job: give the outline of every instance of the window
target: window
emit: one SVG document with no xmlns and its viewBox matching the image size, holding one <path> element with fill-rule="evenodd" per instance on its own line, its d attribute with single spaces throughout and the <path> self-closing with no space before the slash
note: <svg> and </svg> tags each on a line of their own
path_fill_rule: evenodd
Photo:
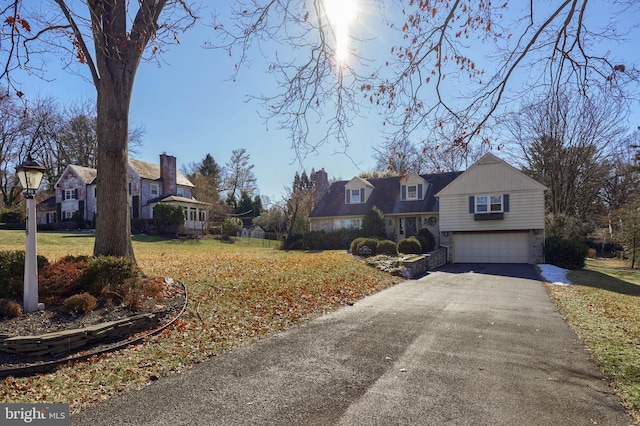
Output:
<svg viewBox="0 0 640 426">
<path fill-rule="evenodd" d="M 408 186 L 407 187 L 407 198 L 410 199 L 417 199 L 417 186 L 415 185 L 410 185 Z"/>
<path fill-rule="evenodd" d="M 196 209 L 194 208 L 190 208 L 189 211 L 190 211 L 190 215 L 189 220 L 194 221 L 196 220 Z"/>
<path fill-rule="evenodd" d="M 503 219 L 505 213 L 509 212 L 509 194 L 492 194 L 488 195 L 469 196 L 469 213 L 474 214 L 474 220 L 498 220 Z"/>
<path fill-rule="evenodd" d="M 186 196 L 184 194 L 184 188 L 180 187 L 178 187 L 177 190 L 177 196 L 182 197 Z"/>
<path fill-rule="evenodd" d="M 476 197 L 475 198 L 476 202 L 475 211 L 477 213 L 484 213 L 488 212 L 488 205 L 487 196 L 478 196 Z"/>
<path fill-rule="evenodd" d="M 354 203 L 361 203 L 360 194 L 360 190 L 358 189 L 353 189 L 355 190 L 351 190 L 351 202 Z"/>
<path fill-rule="evenodd" d="M 65 211 L 64 214 L 64 219 L 67 220 L 71 220 L 73 217 L 73 212 L 71 211 Z"/>
<path fill-rule="evenodd" d="M 339 228 L 342 229 L 359 229 L 361 226 L 361 220 L 359 219 L 343 219 L 339 220 Z"/>
<path fill-rule="evenodd" d="M 151 184 L 150 187 L 150 194 L 152 197 L 156 197 L 159 196 L 159 186 L 156 184 Z"/>
<path fill-rule="evenodd" d="M 70 200 L 77 199 L 77 191 L 74 189 L 65 189 L 64 192 L 64 200 Z"/>
<path fill-rule="evenodd" d="M 501 195 L 494 196 L 496 195 L 492 195 L 491 197 L 490 195 L 490 211 L 493 212 L 502 212 L 503 210 L 502 197 Z"/>
<path fill-rule="evenodd" d="M 204 210 L 201 210 L 197 213 L 199 213 L 199 221 L 204 222 L 206 221 L 206 215 Z"/>
</svg>

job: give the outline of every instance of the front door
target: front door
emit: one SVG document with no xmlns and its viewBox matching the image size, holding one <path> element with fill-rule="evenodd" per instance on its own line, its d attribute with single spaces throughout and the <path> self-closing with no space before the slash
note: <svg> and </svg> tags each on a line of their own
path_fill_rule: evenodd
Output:
<svg viewBox="0 0 640 426">
<path fill-rule="evenodd" d="M 408 238 L 417 235 L 417 225 L 416 218 L 414 217 L 407 217 L 405 221 L 405 237 Z"/>
</svg>

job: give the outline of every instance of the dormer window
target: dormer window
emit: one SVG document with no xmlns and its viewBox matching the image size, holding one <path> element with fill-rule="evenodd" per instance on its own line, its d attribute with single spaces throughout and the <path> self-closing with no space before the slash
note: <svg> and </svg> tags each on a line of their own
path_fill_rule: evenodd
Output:
<svg viewBox="0 0 640 426">
<path fill-rule="evenodd" d="M 359 188 L 361 189 L 346 189 L 346 203 L 349 204 L 357 204 L 364 203 L 365 199 L 364 188 Z"/>
<path fill-rule="evenodd" d="M 410 185 L 408 186 L 407 187 L 407 199 L 415 199 L 419 198 L 417 196 L 418 191 L 417 190 L 417 185 Z"/>
<path fill-rule="evenodd" d="M 424 195 L 423 192 L 423 184 L 419 183 L 420 184 L 403 184 L 401 187 L 401 198 L 403 201 L 418 200 L 422 200 Z"/>
</svg>

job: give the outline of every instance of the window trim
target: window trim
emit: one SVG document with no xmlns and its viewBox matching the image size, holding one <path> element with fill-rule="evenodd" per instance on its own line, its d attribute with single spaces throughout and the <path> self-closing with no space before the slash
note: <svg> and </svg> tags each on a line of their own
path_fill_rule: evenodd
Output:
<svg viewBox="0 0 640 426">
<path fill-rule="evenodd" d="M 150 196 L 153 197 L 157 197 L 160 195 L 159 190 L 160 192 L 159 185 L 157 184 L 154 183 L 150 184 Z M 153 193 L 155 192 L 155 194 Z M 155 188 L 155 191 L 154 190 Z"/>
<path fill-rule="evenodd" d="M 64 201 L 71 200 L 75 200 L 77 199 L 76 194 L 76 189 L 64 189 L 63 197 Z"/>
<path fill-rule="evenodd" d="M 418 185 L 417 184 L 413 185 L 406 185 L 407 195 L 406 199 L 409 200 L 417 200 L 418 198 Z M 412 195 L 412 187 L 414 191 L 413 196 Z"/>
<path fill-rule="evenodd" d="M 483 194 L 474 196 L 474 214 L 489 214 L 504 213 L 504 194 Z M 499 202 L 494 202 L 493 198 L 499 198 Z M 479 203 L 480 199 L 483 199 L 484 203 Z M 497 209 L 494 209 L 494 205 L 498 207 Z"/>
</svg>

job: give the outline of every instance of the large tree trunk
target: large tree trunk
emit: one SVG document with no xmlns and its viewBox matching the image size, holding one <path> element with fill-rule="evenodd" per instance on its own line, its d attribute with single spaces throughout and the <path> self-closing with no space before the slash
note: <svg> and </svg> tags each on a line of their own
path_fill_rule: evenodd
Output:
<svg viewBox="0 0 640 426">
<path fill-rule="evenodd" d="M 98 114 L 97 131 L 98 146 L 97 183 L 96 236 L 94 250 L 94 256 L 107 255 L 135 258 L 131 242 L 128 184 L 129 180 L 128 165 L 128 112 L 130 100 L 130 92 L 114 85 L 109 86 L 103 77 L 97 96 L 97 110 Z"/>
</svg>

